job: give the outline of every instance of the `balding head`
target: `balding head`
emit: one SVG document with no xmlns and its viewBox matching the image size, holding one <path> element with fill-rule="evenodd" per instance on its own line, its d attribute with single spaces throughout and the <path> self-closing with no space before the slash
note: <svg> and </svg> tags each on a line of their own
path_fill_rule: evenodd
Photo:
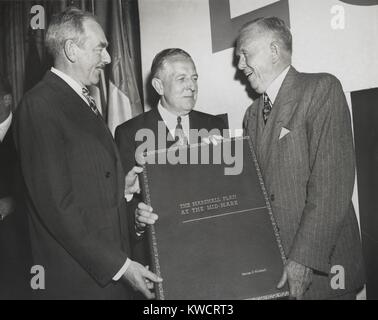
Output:
<svg viewBox="0 0 378 320">
<path fill-rule="evenodd" d="M 260 37 L 264 38 L 268 38 L 272 41 L 277 42 L 282 50 L 287 56 L 286 58 L 291 58 L 292 52 L 292 37 L 291 33 L 289 29 L 286 25 L 284 21 L 276 17 L 269 17 L 265 18 L 259 18 L 252 21 L 246 24 L 241 28 L 237 42 L 239 42 L 246 38 L 254 38 L 256 39 Z"/>
<path fill-rule="evenodd" d="M 82 47 L 86 40 L 84 26 L 84 22 L 88 20 L 96 21 L 95 17 L 88 12 L 83 11 L 73 7 L 69 7 L 64 11 L 54 15 L 47 29 L 45 43 L 48 50 L 55 60 L 56 59 L 63 54 L 65 42 L 68 40 L 72 40 L 78 45 Z"/>
<path fill-rule="evenodd" d="M 236 54 L 239 58 L 238 67 L 246 76 L 252 87 L 258 93 L 264 93 L 274 79 L 291 63 L 292 42 L 291 33 L 283 21 L 275 17 L 270 18 L 260 18 L 250 22 L 241 28 L 237 41 Z"/>
</svg>

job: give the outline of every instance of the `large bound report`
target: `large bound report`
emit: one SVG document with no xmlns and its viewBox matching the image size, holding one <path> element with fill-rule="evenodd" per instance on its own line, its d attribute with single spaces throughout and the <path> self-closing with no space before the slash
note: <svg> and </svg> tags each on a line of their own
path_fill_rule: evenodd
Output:
<svg viewBox="0 0 378 320">
<path fill-rule="evenodd" d="M 276 288 L 283 271 L 284 253 L 254 152 L 249 137 L 224 140 L 216 145 L 200 144 L 181 147 L 175 150 L 171 148 L 147 153 L 146 162 L 142 176 L 142 186 L 145 202 L 153 207 L 159 218 L 155 224 L 148 229 L 153 271 L 163 278 L 163 282 L 155 287 L 157 299 L 270 299 L 283 297 L 288 295 L 287 289 L 280 290 Z"/>
</svg>

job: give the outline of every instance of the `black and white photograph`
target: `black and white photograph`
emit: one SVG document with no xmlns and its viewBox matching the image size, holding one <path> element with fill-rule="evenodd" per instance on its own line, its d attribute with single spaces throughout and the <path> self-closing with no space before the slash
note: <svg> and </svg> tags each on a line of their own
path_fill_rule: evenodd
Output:
<svg viewBox="0 0 378 320">
<path fill-rule="evenodd" d="M 201 315 L 236 317 L 242 300 L 378 300 L 378 102 L 378 0 L 0 0 L 0 300 L 134 300 L 134 316 L 184 318 Z"/>
</svg>

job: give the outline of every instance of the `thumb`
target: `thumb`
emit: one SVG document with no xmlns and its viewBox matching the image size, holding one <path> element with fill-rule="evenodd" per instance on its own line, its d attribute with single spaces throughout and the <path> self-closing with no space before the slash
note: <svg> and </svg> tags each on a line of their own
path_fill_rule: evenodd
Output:
<svg viewBox="0 0 378 320">
<path fill-rule="evenodd" d="M 138 174 L 142 172 L 143 171 L 143 167 L 138 166 L 134 166 L 133 169 L 132 169 L 135 174 Z"/>
<path fill-rule="evenodd" d="M 287 281 L 287 274 L 286 270 L 284 270 L 281 278 L 277 286 L 278 289 L 284 288 L 283 287 Z"/>
<path fill-rule="evenodd" d="M 143 276 L 148 279 L 154 282 L 162 282 L 163 280 L 162 278 L 158 277 L 158 276 L 147 269 L 145 268 L 143 271 Z"/>
<path fill-rule="evenodd" d="M 127 175 L 131 178 L 133 178 L 137 177 L 137 175 L 143 171 L 143 167 L 138 166 L 134 166 L 128 173 Z"/>
</svg>

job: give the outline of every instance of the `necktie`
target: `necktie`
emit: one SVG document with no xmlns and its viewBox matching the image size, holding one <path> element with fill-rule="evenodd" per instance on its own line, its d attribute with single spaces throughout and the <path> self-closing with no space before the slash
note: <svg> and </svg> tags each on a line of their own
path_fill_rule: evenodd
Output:
<svg viewBox="0 0 378 320">
<path fill-rule="evenodd" d="M 264 106 L 263 109 L 263 115 L 264 123 L 266 124 L 267 121 L 269 116 L 272 109 L 272 104 L 267 94 L 265 92 L 263 95 Z"/>
<path fill-rule="evenodd" d="M 187 139 L 184 133 L 183 128 L 181 122 L 182 120 L 180 116 L 178 116 L 177 119 L 177 124 L 175 130 L 175 141 L 182 145 L 186 144 L 187 143 Z"/>
<path fill-rule="evenodd" d="M 89 91 L 86 87 L 82 88 L 82 92 L 84 96 L 87 100 L 91 109 L 96 115 L 97 116 L 101 117 L 101 115 L 98 109 L 97 109 L 95 101 L 93 97 L 91 95 L 90 97 Z"/>
</svg>

